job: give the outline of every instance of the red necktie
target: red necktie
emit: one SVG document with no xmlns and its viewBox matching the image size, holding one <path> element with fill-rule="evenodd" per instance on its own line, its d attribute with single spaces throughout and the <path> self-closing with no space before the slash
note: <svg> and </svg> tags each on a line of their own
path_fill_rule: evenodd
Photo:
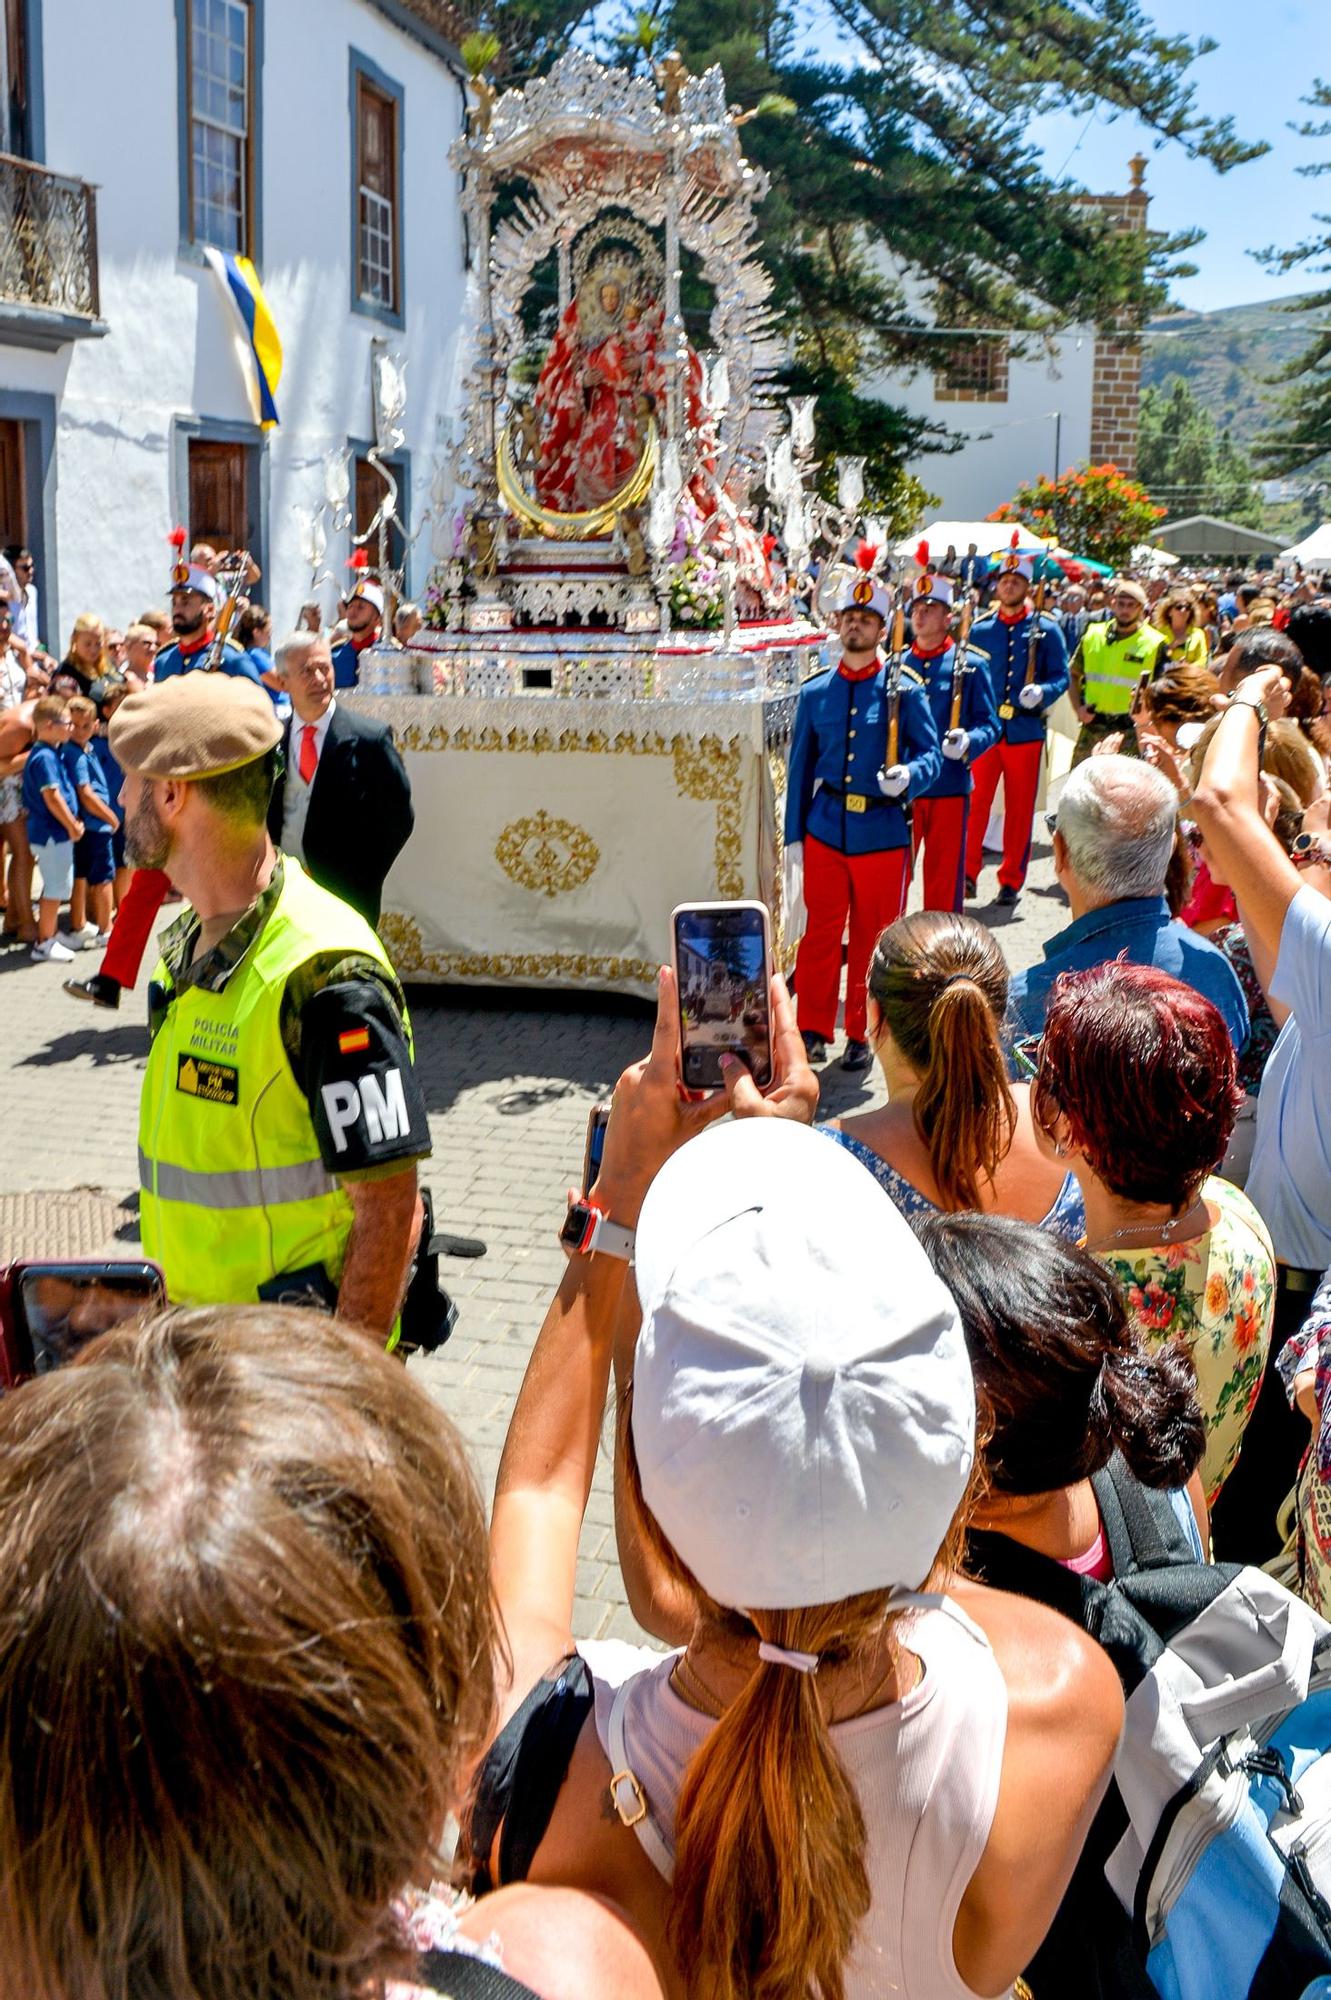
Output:
<svg viewBox="0 0 1331 2000">
<path fill-rule="evenodd" d="M 303 726 L 298 768 L 301 779 L 307 786 L 311 784 L 317 768 L 318 758 L 315 741 L 316 725 L 310 724 Z"/>
</svg>

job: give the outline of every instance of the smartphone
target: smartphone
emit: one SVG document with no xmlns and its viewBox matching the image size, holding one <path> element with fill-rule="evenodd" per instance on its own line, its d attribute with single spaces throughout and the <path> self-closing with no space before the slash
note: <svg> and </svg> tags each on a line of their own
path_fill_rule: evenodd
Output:
<svg viewBox="0 0 1331 2000">
<path fill-rule="evenodd" d="M 96 1336 L 127 1319 L 162 1310 L 166 1303 L 164 1279 L 157 1266 L 144 1260 L 96 1262 L 26 1262 L 8 1268 L 0 1298 L 0 1375 L 7 1390 L 30 1376 L 48 1373 L 67 1362 Z"/>
<path fill-rule="evenodd" d="M 597 1103 L 588 1116 L 581 1185 L 581 1192 L 584 1197 L 590 1192 L 599 1172 L 610 1114 L 610 1103 Z"/>
<path fill-rule="evenodd" d="M 1140 673 L 1132 699 L 1130 712 L 1134 717 L 1144 712 L 1146 691 L 1152 682 L 1152 672 L 1147 668 Z"/>
<path fill-rule="evenodd" d="M 672 944 L 680 1013 L 681 1075 L 685 1088 L 710 1092 L 722 1088 L 721 1058 L 729 1052 L 746 1064 L 760 1090 L 770 1087 L 773 1077 L 770 995 L 772 968 L 770 915 L 765 905 L 754 900 L 679 905 L 671 914 Z"/>
</svg>

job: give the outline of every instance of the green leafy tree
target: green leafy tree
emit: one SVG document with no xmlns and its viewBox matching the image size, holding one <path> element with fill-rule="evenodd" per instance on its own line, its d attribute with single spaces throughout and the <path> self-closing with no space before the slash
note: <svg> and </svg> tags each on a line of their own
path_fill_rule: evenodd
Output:
<svg viewBox="0 0 1331 2000">
<path fill-rule="evenodd" d="M 1133 547 L 1149 538 L 1166 510 L 1153 502 L 1142 485 L 1122 473 L 1117 466 L 1107 463 L 1096 466 L 1083 465 L 1052 480 L 1045 476 L 1018 489 L 1012 500 L 987 517 L 994 521 L 1023 523 L 1040 536 L 1054 537 L 1072 552 L 1118 567 L 1127 563 Z"/>
<path fill-rule="evenodd" d="M 1264 509 L 1251 464 L 1227 432 L 1218 434 L 1212 414 L 1198 402 L 1185 378 L 1173 374 L 1160 386 L 1148 386 L 1141 397 L 1137 471 L 1151 495 L 1163 502 L 1174 519 L 1198 513 L 1211 514 L 1255 528 L 1260 526 Z"/>
<path fill-rule="evenodd" d="M 1065 177 L 1051 177 L 1026 135 L 1033 119 L 1057 110 L 1133 112 L 1152 130 L 1224 172 L 1266 150 L 1200 110 L 1190 67 L 1214 42 L 1159 34 L 1136 0 L 982 0 L 972 8 L 921 7 L 916 0 L 830 0 L 822 16 L 789 0 L 662 0 L 644 10 L 602 0 L 480 0 L 476 25 L 495 29 L 506 53 L 497 81 L 522 80 L 575 38 L 640 71 L 674 47 L 695 72 L 719 62 L 731 101 L 745 113 L 767 109 L 744 128 L 745 152 L 771 176 L 761 223 L 777 318 L 793 352 L 788 388 L 807 380 L 820 391 L 819 456 L 829 459 L 849 439 L 866 454 L 869 499 L 888 494 L 902 465 L 922 451 L 961 448 L 962 440 L 873 393 L 886 372 L 939 366 L 948 344 L 925 328 L 997 325 L 1032 341 L 1076 322 L 1108 327 L 1141 320 L 1164 304 L 1170 279 L 1192 268 L 1178 260 L 1197 236 L 1122 232 Z M 903 268 L 926 295 L 902 287 Z"/>
<path fill-rule="evenodd" d="M 1313 329 L 1307 345 L 1274 379 L 1289 384 L 1279 401 L 1275 421 L 1254 445 L 1254 455 L 1268 475 L 1279 476 L 1304 470 L 1331 454 L 1331 290 L 1327 287 L 1301 297 L 1287 309 L 1309 316 Z M 1302 266 L 1315 275 L 1331 274 L 1331 215 L 1314 216 L 1321 232 L 1288 249 L 1269 248 L 1259 254 L 1268 267 L 1282 273 Z M 1331 111 L 1331 84 L 1318 80 L 1305 101 L 1315 111 Z M 1317 140 L 1331 138 L 1330 118 L 1306 121 L 1296 128 L 1302 136 Z M 1313 178 L 1331 171 L 1331 158 L 1299 166 L 1298 172 Z"/>
</svg>

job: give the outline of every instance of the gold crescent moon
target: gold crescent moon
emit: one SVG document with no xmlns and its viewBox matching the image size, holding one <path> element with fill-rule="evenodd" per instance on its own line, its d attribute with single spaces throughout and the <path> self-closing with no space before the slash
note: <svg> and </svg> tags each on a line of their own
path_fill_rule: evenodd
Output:
<svg viewBox="0 0 1331 2000">
<path fill-rule="evenodd" d="M 618 512 L 641 504 L 649 494 L 655 477 L 658 447 L 658 433 L 654 416 L 648 418 L 642 452 L 628 480 L 617 492 L 593 509 L 566 513 L 542 506 L 525 489 L 512 455 L 512 421 L 502 428 L 496 455 L 496 473 L 500 491 L 511 512 L 525 526 L 546 538 L 580 540 L 607 537 L 612 533 Z"/>
</svg>

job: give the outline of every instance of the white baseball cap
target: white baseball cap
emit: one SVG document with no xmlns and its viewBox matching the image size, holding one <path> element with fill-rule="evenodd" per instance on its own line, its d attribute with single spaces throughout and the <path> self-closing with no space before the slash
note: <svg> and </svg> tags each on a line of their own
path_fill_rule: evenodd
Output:
<svg viewBox="0 0 1331 2000">
<path fill-rule="evenodd" d="M 830 1603 L 876 1588 L 918 1588 L 928 1575 L 970 1482 L 975 1436 L 975 1391 L 957 1310 L 903 1217 L 869 1171 L 831 1137 L 783 1120 L 753 1119 L 716 1127 L 681 1149 L 660 1171 L 644 1202 L 636 1236 L 635 1267 L 643 1318 L 634 1367 L 632 1434 L 645 1502 L 672 1546 L 712 1598 L 730 1608 L 787 1609 Z"/>
</svg>

